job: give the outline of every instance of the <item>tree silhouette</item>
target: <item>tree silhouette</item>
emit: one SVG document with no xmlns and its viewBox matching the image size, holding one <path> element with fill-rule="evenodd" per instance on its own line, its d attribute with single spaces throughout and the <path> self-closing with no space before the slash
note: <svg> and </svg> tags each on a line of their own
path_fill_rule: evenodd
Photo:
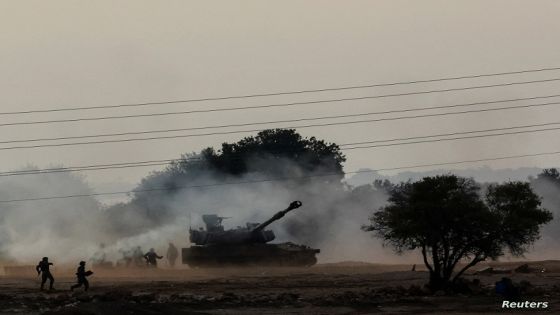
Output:
<svg viewBox="0 0 560 315">
<path fill-rule="evenodd" d="M 552 168 L 548 169 L 544 169 L 541 173 L 537 175 L 537 179 L 546 179 L 556 181 L 560 180 L 560 172 L 555 168 Z"/>
<path fill-rule="evenodd" d="M 290 168 L 297 167 L 299 172 L 308 175 L 316 172 L 341 174 L 338 180 L 343 177 L 342 164 L 346 159 L 336 144 L 328 144 L 322 140 L 318 140 L 314 137 L 304 138 L 293 129 L 270 129 L 259 132 L 256 136 L 247 137 L 235 143 L 226 143 L 222 144 L 221 152 L 217 152 L 210 148 L 204 150 L 202 154 L 212 167 L 226 174 L 239 175 L 250 172 L 257 172 L 272 176 L 291 176 L 294 172 Z"/>
<path fill-rule="evenodd" d="M 539 238 L 540 226 L 552 220 L 552 214 L 541 207 L 539 198 L 531 189 L 528 183 L 518 182 L 510 182 L 499 185 L 490 185 L 484 198 L 480 194 L 480 186 L 471 179 L 458 177 L 453 174 L 433 177 L 426 177 L 417 182 L 402 183 L 394 187 L 389 198 L 389 204 L 373 214 L 370 219 L 371 224 L 362 228 L 367 231 L 372 231 L 398 252 L 419 249 L 430 274 L 430 286 L 433 290 L 448 289 L 467 270 L 478 263 L 487 259 L 496 259 L 507 251 L 516 256 L 522 255 L 533 242 Z M 467 263 L 454 273 L 456 267 L 465 259 Z"/>
</svg>

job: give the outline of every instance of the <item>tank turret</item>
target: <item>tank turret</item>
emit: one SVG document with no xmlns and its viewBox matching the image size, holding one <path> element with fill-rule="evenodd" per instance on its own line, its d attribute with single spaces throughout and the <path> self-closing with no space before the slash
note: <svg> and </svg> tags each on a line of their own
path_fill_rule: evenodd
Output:
<svg viewBox="0 0 560 315">
<path fill-rule="evenodd" d="M 190 241 L 196 245 L 223 244 L 237 244 L 260 243 L 266 243 L 275 239 L 274 231 L 264 230 L 267 226 L 285 216 L 288 212 L 301 207 L 302 203 L 299 201 L 294 201 L 286 209 L 279 212 L 266 221 L 260 224 L 250 223 L 246 223 L 246 227 L 239 227 L 235 229 L 225 230 L 222 224 L 223 219 L 228 217 L 221 217 L 214 214 L 210 215 L 203 215 L 203 220 L 206 226 L 206 230 L 190 230 Z"/>
<path fill-rule="evenodd" d="M 192 266 L 239 265 L 247 264 L 268 265 L 287 265 L 291 266 L 310 265 L 316 263 L 315 255 L 320 250 L 290 243 L 276 244 L 266 244 L 275 239 L 274 231 L 264 229 L 274 222 L 281 219 L 289 212 L 302 206 L 302 202 L 294 201 L 285 209 L 277 213 L 269 219 L 262 223 L 246 223 L 246 226 L 233 229 L 225 230 L 222 224 L 223 220 L 228 218 L 213 214 L 201 216 L 207 229 L 190 229 L 190 241 L 195 245 L 189 248 L 183 248 L 183 262 Z"/>
</svg>

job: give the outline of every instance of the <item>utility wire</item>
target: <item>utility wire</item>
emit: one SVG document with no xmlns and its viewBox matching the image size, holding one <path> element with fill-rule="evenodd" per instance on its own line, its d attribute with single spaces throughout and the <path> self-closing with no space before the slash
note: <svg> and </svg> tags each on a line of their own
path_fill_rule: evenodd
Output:
<svg viewBox="0 0 560 315">
<path fill-rule="evenodd" d="M 547 123 L 544 123 L 528 125 L 512 126 L 511 127 L 497 128 L 486 129 L 469 131 L 448 133 L 409 137 L 378 140 L 341 144 L 338 146 L 346 146 L 366 144 L 377 143 L 400 141 L 429 138 L 449 136 L 469 134 L 475 133 L 490 132 L 517 129 L 537 127 L 547 126 L 554 125 L 559 125 L 560 122 L 551 122 Z M 523 133 L 528 133 L 545 131 L 556 130 L 560 128 L 544 128 L 546 129 L 526 130 L 518 131 L 510 133 L 502 133 L 479 135 L 473 137 L 486 137 L 504 135 Z M 445 139 L 438 139 L 430 140 L 430 142 L 444 140 L 448 140 L 447 138 Z M 462 137 L 459 139 L 467 139 L 471 137 Z M 409 144 L 407 143 L 398 143 L 398 145 L 405 144 Z M 449 138 L 454 140 L 456 138 Z"/>
<path fill-rule="evenodd" d="M 140 107 L 170 104 L 185 103 L 239 99 L 275 96 L 300 94 L 320 92 L 337 91 L 368 88 L 424 83 L 480 78 L 507 75 L 531 73 L 560 70 L 560 67 L 551 67 L 547 68 L 532 69 L 516 71 L 480 74 L 419 80 L 385 83 L 361 85 L 327 88 L 290 91 L 253 94 L 248 94 L 232 96 L 214 97 L 176 100 L 171 100 L 154 102 L 134 103 L 109 105 L 65 108 L 54 108 L 38 110 L 31 110 L 7 112 L 0 112 L 0 115 L 7 115 L 22 114 L 39 113 L 86 110 L 101 109 L 129 107 Z M 545 81 L 534 81 L 537 82 L 547 82 Z M 407 96 L 412 94 L 403 94 Z"/>
<path fill-rule="evenodd" d="M 383 144 L 379 144 L 367 146 L 358 146 L 354 147 L 344 148 L 344 150 L 348 150 L 370 148 L 396 146 L 424 143 L 430 143 L 447 141 L 467 139 L 481 138 L 510 135 L 517 134 L 521 134 L 539 132 L 560 130 L 560 126 L 555 128 L 549 128 L 534 130 L 521 131 L 511 132 L 499 133 L 484 135 L 477 135 L 461 137 L 445 138 L 440 139 L 422 140 L 416 141 L 395 143 Z"/>
<path fill-rule="evenodd" d="M 388 146 L 395 146 L 422 143 L 426 143 L 466 139 L 477 138 L 482 138 L 515 134 L 521 134 L 548 131 L 559 130 L 560 127 L 531 130 L 526 130 L 510 132 L 450 138 L 423 140 L 425 141 L 405 142 L 365 146 L 356 146 L 358 145 L 400 141 L 420 139 L 477 133 L 499 131 L 526 128 L 553 125 L 559 125 L 560 122 L 552 122 L 539 124 L 517 126 L 460 132 L 410 137 L 377 140 L 340 144 L 338 145 L 342 151 L 360 149 Z M 167 165 L 172 162 L 185 162 L 197 160 L 201 161 L 204 159 L 197 157 L 190 157 L 192 158 L 156 160 L 103 164 L 80 166 L 76 166 L 34 170 L 12 171 L 0 172 L 0 177 L 7 176 L 26 175 L 30 175 L 67 172 L 101 170 L 139 167 Z"/>
<path fill-rule="evenodd" d="M 0 124 L 0 127 L 28 125 L 63 123 L 83 121 L 89 121 L 104 120 L 161 116 L 191 114 L 194 113 L 213 112 L 226 111 L 248 109 L 259 108 L 282 107 L 326 103 L 372 99 L 401 96 L 415 95 L 469 90 L 486 88 L 510 86 L 514 85 L 538 83 L 556 81 L 560 81 L 560 78 L 540 80 L 517 82 L 513 82 L 497 84 L 472 86 L 459 88 L 443 89 L 391 94 L 384 94 L 380 95 L 333 99 L 301 102 L 274 104 L 254 106 L 236 107 L 213 109 L 194 110 L 178 112 L 156 113 L 128 115 L 111 116 L 88 117 L 64 119 L 47 120 L 25 121 Z"/>
<path fill-rule="evenodd" d="M 344 122 L 338 122 L 293 126 L 277 127 L 280 129 L 299 129 L 319 127 L 342 125 L 358 124 L 385 121 L 430 117 L 434 117 L 472 113 L 487 112 L 494 111 L 547 106 L 556 105 L 560 105 L 560 102 L 547 103 L 502 107 L 462 111 L 430 114 L 406 116 L 372 119 L 356 120 Z M 266 129 L 251 129 L 249 130 L 225 131 L 219 131 L 207 133 L 179 135 L 159 136 L 139 138 L 116 139 L 91 141 L 49 144 L 43 144 L 23 146 L 0 147 L 0 151 L 4 150 L 25 149 L 30 149 L 46 147 L 56 147 L 82 145 L 116 143 L 143 141 L 197 137 L 205 136 L 231 134 L 259 132 Z M 206 127 L 185 128 L 191 130 L 199 128 L 207 129 L 210 128 L 222 128 L 222 126 Z M 269 124 L 274 122 L 265 122 Z"/>
<path fill-rule="evenodd" d="M 370 99 L 403 96 L 438 93 L 496 87 L 512 86 L 514 85 L 538 83 L 556 81 L 560 81 L 560 78 L 553 79 L 539 80 L 532 81 L 514 82 L 499 84 L 443 89 L 402 93 L 348 98 L 343 98 L 322 100 L 299 102 L 251 106 L 214 109 L 193 110 L 178 112 L 156 113 L 110 116 L 88 117 L 66 119 L 48 120 L 26 121 L 7 123 L 1 123 L 0 127 L 27 125 L 49 124 L 85 121 L 91 121 L 136 118 L 145 117 L 150 117 L 187 114 L 207 112 L 213 112 L 260 108 L 283 107 L 324 103 Z"/>
<path fill-rule="evenodd" d="M 164 160 L 153 160 L 149 161 L 127 162 L 106 164 L 102 164 L 79 166 L 60 167 L 54 168 L 36 169 L 13 171 L 8 171 L 0 172 L 0 177 L 8 176 L 29 175 L 45 174 L 54 173 L 62 173 L 80 171 L 102 170 L 111 169 L 126 168 L 137 167 L 154 166 L 167 165 L 172 162 L 177 161 L 182 161 L 182 159 L 168 159 Z"/>
<path fill-rule="evenodd" d="M 208 188 L 221 186 L 251 184 L 269 182 L 283 181 L 334 176 L 340 176 L 346 174 L 371 173 L 381 171 L 399 170 L 426 167 L 452 165 L 490 161 L 540 156 L 549 155 L 555 155 L 560 154 L 560 151 L 544 152 L 532 154 L 514 155 L 489 158 L 438 163 L 420 164 L 387 168 L 381 168 L 369 170 L 362 170 L 340 173 L 327 173 L 304 176 L 296 177 L 282 177 L 258 180 L 252 180 L 232 182 L 206 184 L 186 186 L 181 186 L 173 188 L 162 188 L 164 187 L 123 191 L 105 192 L 95 193 L 79 194 L 52 196 L 3 200 L 0 200 L 0 203 L 10 203 L 30 201 L 36 201 L 62 199 L 108 195 L 117 195 L 134 193 L 163 191 L 176 190 L 183 190 L 201 188 Z"/>
<path fill-rule="evenodd" d="M 538 96 L 534 97 L 500 100 L 449 105 L 435 106 L 416 108 L 410 108 L 394 110 L 370 112 L 351 114 L 326 116 L 283 120 L 260 122 L 255 122 L 236 124 L 232 124 L 208 126 L 195 127 L 157 130 L 110 133 L 89 135 L 48 138 L 39 138 L 16 140 L 10 140 L 0 141 L 0 144 L 15 143 L 24 143 L 28 142 L 49 141 L 79 139 L 94 138 L 114 136 L 120 136 L 146 134 L 174 132 L 185 131 L 211 129 L 226 128 L 281 123 L 285 123 L 320 120 L 357 117 L 362 116 L 378 115 L 396 113 L 411 112 L 438 109 L 444 109 L 475 106 L 520 101 L 560 97 L 560 93 L 556 95 Z"/>
</svg>

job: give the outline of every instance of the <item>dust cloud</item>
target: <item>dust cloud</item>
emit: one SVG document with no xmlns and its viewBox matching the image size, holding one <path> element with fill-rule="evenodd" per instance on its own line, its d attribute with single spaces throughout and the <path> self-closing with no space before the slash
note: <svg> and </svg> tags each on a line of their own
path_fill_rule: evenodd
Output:
<svg viewBox="0 0 560 315">
<path fill-rule="evenodd" d="M 320 176 L 326 172 L 319 168 L 313 173 L 307 173 L 289 161 L 276 159 L 257 163 L 272 163 L 290 178 L 297 177 L 302 179 L 269 181 L 265 175 L 251 171 L 241 176 L 233 176 L 199 167 L 191 174 L 181 177 L 175 164 L 164 171 L 152 173 L 140 183 L 130 202 L 104 206 L 93 197 L 87 197 L 5 203 L 0 203 L 0 256 L 4 263 L 36 263 L 43 255 L 58 263 L 74 263 L 80 260 L 89 260 L 101 251 L 101 243 L 107 260 L 115 262 L 122 258 L 122 252 L 140 246 L 144 252 L 153 247 L 160 255 L 165 253 L 169 241 L 180 247 L 188 247 L 188 229 L 203 227 L 201 215 L 214 213 L 228 218 L 223 221 L 226 228 L 244 227 L 247 222 L 262 222 L 286 207 L 292 200 L 301 200 L 304 205 L 269 227 L 278 236 L 274 242 L 292 242 L 322 249 L 318 257 L 320 263 L 347 261 L 360 261 L 382 263 L 409 263 L 419 261 L 416 254 L 396 256 L 389 248 L 383 248 L 380 240 L 360 230 L 371 214 L 386 203 L 389 181 L 379 181 L 354 187 L 345 183 L 340 173 L 334 176 Z M 93 193 L 84 177 L 70 173 L 49 174 L 0 177 L 0 200 L 31 198 L 39 196 L 60 196 Z M 552 258 L 551 249 L 558 249 L 558 218 L 544 229 L 543 237 L 528 254 L 529 258 Z M 532 183 L 537 193 L 543 197 L 543 205 L 557 216 L 560 212 L 558 200 L 560 184 L 547 179 L 537 181 L 533 179 Z M 165 186 L 165 191 L 140 191 Z"/>
</svg>

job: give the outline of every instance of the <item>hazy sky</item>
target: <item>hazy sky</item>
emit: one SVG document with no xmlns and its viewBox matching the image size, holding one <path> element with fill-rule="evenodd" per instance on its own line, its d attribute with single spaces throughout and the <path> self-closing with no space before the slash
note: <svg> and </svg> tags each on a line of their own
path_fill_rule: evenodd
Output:
<svg viewBox="0 0 560 315">
<path fill-rule="evenodd" d="M 560 67 L 560 1 L 443 1 L 141 1 L 0 1 L 0 112 L 31 109 L 66 108 L 322 88 L 402 81 L 551 67 Z M 87 122 L 0 127 L 0 141 L 164 129 L 301 118 L 382 110 L 456 104 L 480 101 L 559 94 L 560 81 L 511 87 L 271 109 Z M 345 170 L 392 167 L 558 150 L 560 140 L 557 130 L 532 134 L 349 151 Z M 339 143 L 345 143 L 559 121 L 559 106 L 441 117 L 304 129 L 300 133 Z M 61 163 L 68 166 L 175 158 L 181 154 L 239 139 L 247 133 L 214 136 L 138 142 L 0 151 L 1 171 L 32 164 L 42 167 Z M 176 111 L 190 109 L 269 104 L 309 100 L 394 93 L 560 77 L 560 70 L 535 74 L 292 96 L 166 105 L 152 107 L 0 116 L 0 124 L 21 121 Z M 136 182 L 152 168 L 87 172 L 87 179 L 99 190 L 102 183 Z M 546 166 L 559 164 L 557 156 L 484 163 L 493 167 Z"/>
</svg>

